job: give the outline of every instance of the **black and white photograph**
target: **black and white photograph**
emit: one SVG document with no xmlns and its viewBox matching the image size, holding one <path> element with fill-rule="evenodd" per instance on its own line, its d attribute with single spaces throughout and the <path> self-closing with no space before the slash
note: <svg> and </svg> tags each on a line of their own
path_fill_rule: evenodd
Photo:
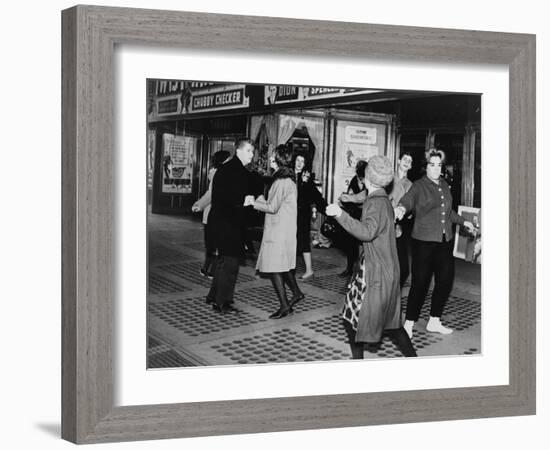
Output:
<svg viewBox="0 0 550 450">
<path fill-rule="evenodd" d="M 147 125 L 144 156 L 147 160 L 147 369 L 180 367 L 296 363 L 410 357 L 464 357 L 481 354 L 481 236 L 481 93 L 388 90 L 375 87 L 348 87 L 233 83 L 214 80 L 151 79 L 147 79 Z"/>
<path fill-rule="evenodd" d="M 6 2 L 2 17 L 3 152 L 2 289 L 3 320 L 2 449 L 61 450 L 88 444 L 94 450 L 294 450 L 333 450 L 343 447 L 425 450 L 433 447 L 508 450 L 545 448 L 550 420 L 548 297 L 549 244 L 550 178 L 545 173 L 549 161 L 550 31 L 544 2 L 501 3 L 467 0 L 451 4 L 433 0 L 378 2 L 318 2 L 235 0 L 107 0 L 82 5 L 67 0 Z M 40 177 L 21 176 L 39 169 Z"/>
</svg>

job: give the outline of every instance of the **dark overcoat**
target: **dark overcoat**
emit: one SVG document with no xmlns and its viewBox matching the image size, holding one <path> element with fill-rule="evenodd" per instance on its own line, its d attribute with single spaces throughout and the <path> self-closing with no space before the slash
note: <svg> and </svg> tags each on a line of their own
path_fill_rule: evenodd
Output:
<svg viewBox="0 0 550 450">
<path fill-rule="evenodd" d="M 234 157 L 222 165 L 217 171 L 212 183 L 212 200 L 210 213 L 208 219 L 208 225 L 212 238 L 212 242 L 221 256 L 230 256 L 242 258 L 244 255 L 246 218 L 245 214 L 244 199 L 250 192 L 250 174 L 235 155 Z"/>
<path fill-rule="evenodd" d="M 360 310 L 356 338 L 356 342 L 366 342 L 375 343 L 381 341 L 383 329 L 395 329 L 401 327 L 400 294 L 400 276 L 395 234 L 394 213 L 391 203 L 386 192 L 382 189 L 378 189 L 367 196 L 363 206 L 361 221 L 354 219 L 344 211 L 337 219 L 344 229 L 362 242 L 365 259 L 365 279 L 366 287 L 365 296 Z"/>
<path fill-rule="evenodd" d="M 297 204 L 297 236 L 299 252 L 311 251 L 309 246 L 311 225 L 311 205 L 315 204 L 319 212 L 324 214 L 327 203 L 315 185 L 312 178 L 308 178 L 305 182 L 302 176 L 303 172 L 296 173 L 296 182 L 298 195 Z"/>
</svg>

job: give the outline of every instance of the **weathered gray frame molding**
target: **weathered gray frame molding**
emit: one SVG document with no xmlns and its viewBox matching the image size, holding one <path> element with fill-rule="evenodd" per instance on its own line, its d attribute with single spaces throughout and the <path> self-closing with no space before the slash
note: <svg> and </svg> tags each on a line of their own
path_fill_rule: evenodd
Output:
<svg viewBox="0 0 550 450">
<path fill-rule="evenodd" d="M 349 23 L 86 6 L 77 6 L 62 12 L 62 107 L 62 203 L 63 207 L 62 284 L 62 438 L 78 443 L 86 443 L 247 433 L 534 414 L 535 404 L 535 39 L 533 35 Z M 509 67 L 510 89 L 510 384 L 502 386 L 252 400 L 114 407 L 112 356 L 113 322 L 113 263 L 112 259 L 113 201 L 113 51 L 116 43 L 136 43 L 199 49 L 258 51 L 270 54 L 318 55 L 330 58 L 359 58 L 374 57 L 423 61 L 504 64 Z"/>
</svg>

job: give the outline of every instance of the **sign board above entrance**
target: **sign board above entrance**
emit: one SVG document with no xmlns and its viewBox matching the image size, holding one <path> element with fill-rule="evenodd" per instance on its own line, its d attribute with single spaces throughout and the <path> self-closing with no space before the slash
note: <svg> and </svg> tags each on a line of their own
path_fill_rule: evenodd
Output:
<svg viewBox="0 0 550 450">
<path fill-rule="evenodd" d="M 303 86 L 277 85 L 266 85 L 264 88 L 264 105 L 270 105 L 284 103 L 303 101 L 308 101 L 354 95 L 380 92 L 379 90 L 352 88 L 313 87 Z"/>
</svg>

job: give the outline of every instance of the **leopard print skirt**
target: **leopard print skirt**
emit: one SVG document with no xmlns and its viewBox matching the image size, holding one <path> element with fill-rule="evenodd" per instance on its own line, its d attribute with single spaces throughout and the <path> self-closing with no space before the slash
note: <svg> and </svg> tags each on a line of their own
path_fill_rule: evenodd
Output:
<svg viewBox="0 0 550 450">
<path fill-rule="evenodd" d="M 363 254 L 360 260 L 359 266 L 354 275 L 351 282 L 351 285 L 346 295 L 342 312 L 342 318 L 351 324 L 352 328 L 356 331 L 357 327 L 360 309 L 362 304 L 365 299 L 366 286 L 365 277 L 365 259 Z"/>
</svg>

